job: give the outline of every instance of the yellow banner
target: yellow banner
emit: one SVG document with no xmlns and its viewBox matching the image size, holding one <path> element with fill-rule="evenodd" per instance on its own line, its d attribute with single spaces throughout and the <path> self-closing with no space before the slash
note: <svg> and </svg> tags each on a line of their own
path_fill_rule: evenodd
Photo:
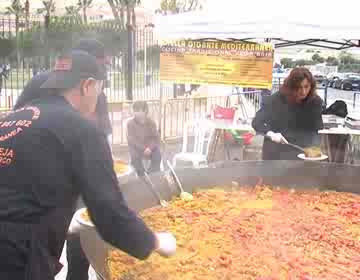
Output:
<svg viewBox="0 0 360 280">
<path fill-rule="evenodd" d="M 274 50 L 271 44 L 242 43 L 225 41 L 205 41 L 183 40 L 185 41 L 166 42 L 161 46 L 160 63 L 160 80 L 182 84 L 214 84 L 235 85 L 244 87 L 261 88 L 266 88 L 270 89 L 272 86 L 272 74 Z"/>
</svg>

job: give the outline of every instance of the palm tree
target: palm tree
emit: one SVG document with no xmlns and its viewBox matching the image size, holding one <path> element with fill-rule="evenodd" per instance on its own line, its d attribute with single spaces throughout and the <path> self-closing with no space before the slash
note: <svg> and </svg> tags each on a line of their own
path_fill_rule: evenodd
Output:
<svg viewBox="0 0 360 280">
<path fill-rule="evenodd" d="M 23 6 L 22 5 L 20 0 L 13 0 L 10 6 L 6 8 L 6 14 L 15 16 L 15 22 L 16 42 L 16 51 L 17 65 L 20 65 L 20 61 L 19 42 L 19 38 L 18 34 L 19 34 L 20 23 L 20 19 L 24 14 L 25 11 Z"/>
<path fill-rule="evenodd" d="M 81 19 L 81 17 L 79 13 L 80 12 L 80 8 L 77 6 L 73 6 L 75 5 L 71 6 L 65 7 L 66 13 L 66 17 L 73 18 Z"/>
<path fill-rule="evenodd" d="M 19 29 L 20 18 L 23 16 L 25 11 L 23 6 L 22 5 L 20 0 L 13 0 L 10 6 L 6 8 L 6 14 L 15 16 L 15 24 L 16 36 L 18 35 Z"/>
<path fill-rule="evenodd" d="M 26 27 L 29 28 L 30 11 L 30 4 L 29 0 L 27 0 L 25 1 L 25 5 L 24 7 L 25 13 Z"/>
<path fill-rule="evenodd" d="M 83 16 L 83 20 L 86 25 L 87 23 L 87 9 L 91 7 L 93 0 L 78 0 L 78 7 L 82 10 Z"/>
<path fill-rule="evenodd" d="M 128 5 L 130 4 L 131 5 L 132 19 L 132 24 L 135 28 L 136 26 L 136 14 L 135 7 L 141 4 L 141 0 L 131 0 L 129 4 Z"/>
<path fill-rule="evenodd" d="M 117 0 L 107 0 L 108 4 L 109 2 L 109 6 L 110 6 L 114 17 L 116 21 L 120 22 L 120 19 L 119 14 L 117 8 L 117 3 L 115 1 Z"/>
<path fill-rule="evenodd" d="M 49 54 L 48 37 L 49 28 L 50 22 L 51 14 L 55 12 L 56 7 L 55 6 L 55 0 L 44 0 L 42 1 L 43 5 L 43 8 L 39 9 L 38 8 L 38 13 L 41 14 L 45 13 L 45 17 L 44 15 L 45 21 L 45 42 L 46 54 Z M 48 70 L 50 67 L 50 55 L 45 55 L 45 66 Z"/>
<path fill-rule="evenodd" d="M 45 12 L 45 25 L 48 24 L 49 19 L 50 21 L 51 14 L 55 12 L 56 7 L 55 4 L 55 0 L 43 0 L 42 2 L 43 6 L 44 7 L 37 10 L 38 14 L 44 14 Z"/>
<path fill-rule="evenodd" d="M 125 27 L 125 23 L 132 26 L 136 26 L 136 18 L 135 7 L 141 4 L 141 0 L 107 0 L 113 12 L 114 17 L 121 25 L 121 26 Z M 125 9 L 126 11 L 126 21 L 125 18 Z"/>
<path fill-rule="evenodd" d="M 170 13 L 179 13 L 202 9 L 202 6 L 205 1 L 203 0 L 162 0 L 160 6 L 161 12 L 165 14 Z"/>
<path fill-rule="evenodd" d="M 116 0 L 117 3 L 118 1 L 117 6 L 119 7 L 120 11 L 121 26 L 124 27 L 125 27 L 125 1 L 121 0 Z"/>
</svg>

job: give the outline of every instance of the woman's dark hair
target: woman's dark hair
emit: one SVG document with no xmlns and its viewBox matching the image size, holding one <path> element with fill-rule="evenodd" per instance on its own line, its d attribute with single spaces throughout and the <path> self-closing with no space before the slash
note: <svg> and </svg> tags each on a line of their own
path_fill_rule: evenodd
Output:
<svg viewBox="0 0 360 280">
<path fill-rule="evenodd" d="M 149 111 L 148 105 L 146 101 L 136 101 L 133 103 L 133 107 L 132 107 L 134 112 L 143 112 L 148 113 Z"/>
<path fill-rule="evenodd" d="M 312 99 L 317 95 L 316 90 L 316 81 L 312 74 L 307 68 L 303 67 L 299 67 L 293 69 L 285 80 L 280 90 L 281 94 L 285 95 L 292 102 L 295 98 L 295 94 L 297 90 L 301 87 L 301 84 L 305 79 L 308 80 L 311 86 L 310 92 L 306 100 L 310 100 Z"/>
</svg>

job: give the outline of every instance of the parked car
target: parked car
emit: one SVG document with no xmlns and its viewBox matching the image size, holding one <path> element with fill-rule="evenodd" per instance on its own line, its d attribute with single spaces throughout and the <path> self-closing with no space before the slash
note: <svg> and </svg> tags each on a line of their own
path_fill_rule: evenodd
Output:
<svg viewBox="0 0 360 280">
<path fill-rule="evenodd" d="M 342 80 L 340 87 L 343 90 L 360 90 L 360 75 L 350 75 L 352 76 L 347 76 L 346 78 Z"/>
<path fill-rule="evenodd" d="M 318 84 L 321 84 L 325 81 L 326 77 L 324 75 L 320 74 L 315 74 L 314 77 Z"/>
<path fill-rule="evenodd" d="M 334 81 L 334 85 L 333 87 L 337 89 L 342 89 L 342 84 L 345 79 L 347 79 L 352 76 L 358 76 L 358 74 L 354 73 L 339 73 L 339 79 L 336 79 L 335 83 Z"/>
<path fill-rule="evenodd" d="M 339 76 L 339 78 L 335 79 L 334 83 L 333 84 L 333 88 L 338 89 L 342 88 L 341 87 L 342 80 L 346 77 L 344 76 Z"/>
<path fill-rule="evenodd" d="M 341 74 L 336 72 L 335 72 L 328 74 L 326 77 L 326 79 L 328 87 L 334 87 L 334 85 L 337 79 L 339 79 Z"/>
<path fill-rule="evenodd" d="M 338 77 L 340 77 L 334 82 L 334 86 L 333 87 L 337 89 L 341 89 L 341 87 L 342 81 L 352 75 L 357 75 L 354 73 L 338 73 Z"/>
<path fill-rule="evenodd" d="M 334 88 L 335 86 L 336 81 L 340 79 L 340 77 L 336 76 L 333 77 L 329 79 L 328 80 L 328 87 L 330 87 Z"/>
</svg>

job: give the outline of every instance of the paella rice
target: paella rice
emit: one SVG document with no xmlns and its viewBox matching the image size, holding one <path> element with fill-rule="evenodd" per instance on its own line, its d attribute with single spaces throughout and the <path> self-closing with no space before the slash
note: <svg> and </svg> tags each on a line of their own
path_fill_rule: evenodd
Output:
<svg viewBox="0 0 360 280">
<path fill-rule="evenodd" d="M 315 158 L 320 157 L 322 156 L 322 152 L 320 147 L 316 146 L 310 146 L 312 147 L 305 148 L 304 151 L 306 157 L 309 158 Z"/>
<path fill-rule="evenodd" d="M 183 201 L 177 198 L 173 200 L 168 208 L 155 207 L 144 211 L 140 215 L 154 231 L 169 231 L 175 234 L 178 244 L 178 250 L 175 256 L 167 259 L 155 254 L 145 261 L 140 261 L 115 249 L 110 251 L 106 263 L 111 280 L 166 280 L 195 279 L 200 280 L 227 279 L 262 280 L 286 280 L 290 279 L 311 280 L 360 279 L 360 196 L 346 193 L 293 190 L 278 187 L 274 188 L 264 186 L 253 188 L 241 188 L 231 191 L 218 188 L 194 193 L 194 201 Z"/>
<path fill-rule="evenodd" d="M 129 167 L 129 165 L 124 162 L 120 160 L 114 160 L 114 169 L 115 173 L 119 175 L 124 173 L 128 171 Z"/>
</svg>

